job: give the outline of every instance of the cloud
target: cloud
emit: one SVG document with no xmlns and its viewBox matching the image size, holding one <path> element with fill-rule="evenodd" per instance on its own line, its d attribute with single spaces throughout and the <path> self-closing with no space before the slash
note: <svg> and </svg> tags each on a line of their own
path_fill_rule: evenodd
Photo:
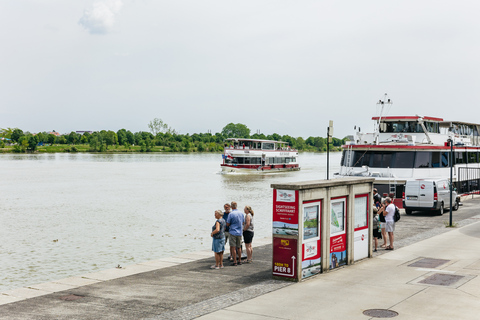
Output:
<svg viewBox="0 0 480 320">
<path fill-rule="evenodd" d="M 90 34 L 105 34 L 109 32 L 112 28 L 114 24 L 116 16 L 120 11 L 123 5 L 122 0 L 97 0 L 92 4 L 92 8 L 84 10 L 83 15 L 79 21 L 79 24 L 83 26 Z"/>
</svg>

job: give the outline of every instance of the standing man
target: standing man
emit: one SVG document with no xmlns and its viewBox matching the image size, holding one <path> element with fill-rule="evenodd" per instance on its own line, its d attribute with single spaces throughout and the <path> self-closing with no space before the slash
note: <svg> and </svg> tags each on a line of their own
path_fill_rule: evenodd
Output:
<svg viewBox="0 0 480 320">
<path fill-rule="evenodd" d="M 244 214 L 237 209 L 237 202 L 231 202 L 232 211 L 228 214 L 227 225 L 229 228 L 229 242 L 230 248 L 233 248 L 232 256 L 233 260 L 232 266 L 237 266 L 237 264 L 241 264 L 241 256 L 242 258 L 241 246 L 243 226 L 245 221 Z"/>
<path fill-rule="evenodd" d="M 226 222 L 228 219 L 229 214 L 231 211 L 231 207 L 229 203 L 225 203 L 224 206 L 224 213 L 223 217 Z M 229 226 L 226 226 L 225 233 L 225 242 L 226 244 L 228 240 L 229 242 L 230 235 L 229 230 Z M 230 251 L 230 256 L 227 258 L 231 261 L 233 261 L 233 252 L 235 249 L 234 247 L 230 246 L 229 245 Z"/>
<path fill-rule="evenodd" d="M 385 228 L 389 238 L 389 246 L 386 247 L 386 250 L 394 250 L 393 244 L 394 240 L 395 220 L 394 222 L 395 206 L 390 197 L 386 197 L 388 198 L 385 198 L 385 204 L 380 208 L 379 213 L 379 214 L 383 214 L 385 218 L 385 223 L 386 227 Z"/>
<path fill-rule="evenodd" d="M 378 194 L 378 191 L 375 187 L 373 190 L 373 194 L 374 204 L 378 209 L 381 204 L 381 200 L 382 198 L 380 194 Z"/>
</svg>

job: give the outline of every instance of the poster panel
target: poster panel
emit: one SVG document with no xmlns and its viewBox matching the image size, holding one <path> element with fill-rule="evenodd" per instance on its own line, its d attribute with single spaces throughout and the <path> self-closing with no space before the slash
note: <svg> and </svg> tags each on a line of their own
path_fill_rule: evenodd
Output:
<svg viewBox="0 0 480 320">
<path fill-rule="evenodd" d="M 289 235 L 298 236 L 298 190 L 286 190 L 274 189 L 273 213 L 273 217 L 272 224 L 273 228 L 272 233 L 275 235 Z"/>
<path fill-rule="evenodd" d="M 355 204 L 354 211 L 355 215 L 354 219 L 354 227 L 356 231 L 359 228 L 368 228 L 368 195 L 357 195 L 355 198 L 354 206 Z"/>
<path fill-rule="evenodd" d="M 331 199 L 331 206 L 330 233 L 330 270 L 341 266 L 346 265 L 347 261 L 346 240 L 346 197 L 337 198 Z"/>
<path fill-rule="evenodd" d="M 303 254 L 302 259 L 302 278 L 310 277 L 321 272 L 321 237 L 320 233 L 321 209 L 321 201 L 310 201 L 308 202 L 304 202 L 302 207 L 303 211 L 303 239 L 302 250 Z"/>
<path fill-rule="evenodd" d="M 355 214 L 354 228 L 354 262 L 364 258 L 368 257 L 369 240 L 368 223 L 369 204 L 368 197 L 368 193 L 363 195 L 356 195 L 354 204 L 355 206 L 354 210 Z"/>
<path fill-rule="evenodd" d="M 295 262 L 297 258 L 297 239 L 289 239 L 277 237 L 273 237 L 273 268 L 272 273 L 274 276 L 278 276 L 290 278 L 296 278 L 297 276 L 296 264 Z"/>
</svg>

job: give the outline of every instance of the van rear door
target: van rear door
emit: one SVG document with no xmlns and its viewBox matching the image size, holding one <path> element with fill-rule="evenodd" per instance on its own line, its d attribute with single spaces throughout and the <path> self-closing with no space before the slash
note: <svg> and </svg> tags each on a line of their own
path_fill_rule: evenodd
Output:
<svg viewBox="0 0 480 320">
<path fill-rule="evenodd" d="M 413 180 L 411 181 L 407 181 L 405 188 L 405 206 L 410 207 L 418 207 L 419 205 L 419 181 L 417 180 Z"/>
<path fill-rule="evenodd" d="M 419 181 L 419 206 L 422 207 L 433 207 L 434 203 L 434 193 L 433 182 L 431 181 Z"/>
<path fill-rule="evenodd" d="M 432 181 L 418 180 L 411 180 L 407 181 L 405 189 L 405 203 L 406 207 L 431 208 L 433 205 L 433 185 Z"/>
</svg>

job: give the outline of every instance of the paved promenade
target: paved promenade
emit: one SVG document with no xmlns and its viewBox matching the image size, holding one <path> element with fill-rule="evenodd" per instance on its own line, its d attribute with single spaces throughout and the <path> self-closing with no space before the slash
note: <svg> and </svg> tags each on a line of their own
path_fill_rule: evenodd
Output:
<svg viewBox="0 0 480 320">
<path fill-rule="evenodd" d="M 362 313 L 371 309 L 382 309 L 377 314 L 384 315 L 390 312 L 398 312 L 397 319 L 478 319 L 480 312 L 480 223 L 480 199 L 466 201 L 458 213 L 470 215 L 458 223 L 458 228 L 435 228 L 398 241 L 394 251 L 381 250 L 371 259 L 366 259 L 355 264 L 313 277 L 300 283 L 271 280 L 271 239 L 254 239 L 254 263 L 234 267 L 226 264 L 225 269 L 215 270 L 208 269 L 214 260 L 211 251 L 198 252 L 80 276 L 14 290 L 0 295 L 0 319 L 225 319 L 245 317 L 252 319 L 374 319 Z M 401 222 L 408 221 L 408 216 L 403 216 Z"/>
</svg>

